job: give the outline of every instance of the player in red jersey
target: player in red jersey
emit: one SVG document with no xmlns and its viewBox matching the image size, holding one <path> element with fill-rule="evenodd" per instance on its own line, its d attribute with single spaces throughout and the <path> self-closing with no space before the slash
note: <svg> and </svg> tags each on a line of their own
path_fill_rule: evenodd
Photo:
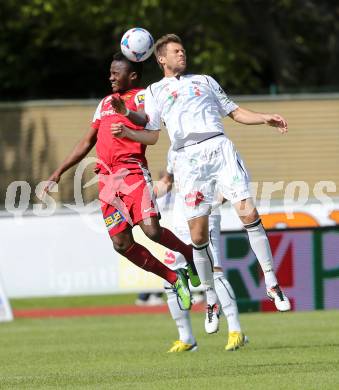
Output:
<svg viewBox="0 0 339 390">
<path fill-rule="evenodd" d="M 122 139 L 112 137 L 111 130 L 112 123 L 122 123 L 134 130 L 142 130 L 146 123 L 133 124 L 126 116 L 116 113 L 111 104 L 113 96 L 118 97 L 124 101 L 126 108 L 137 112 L 143 109 L 143 90 L 138 87 L 142 72 L 142 64 L 131 62 L 120 53 L 115 53 L 110 69 L 110 82 L 112 86 L 113 94 L 106 97 L 99 103 L 90 129 L 60 166 L 49 178 L 43 191 L 48 192 L 54 184 L 59 182 L 62 174 L 83 159 L 95 145 L 98 157 L 96 172 L 99 176 L 99 197 L 105 222 L 116 251 L 123 255 L 136 265 L 145 270 L 156 274 L 169 282 L 177 293 L 183 309 L 189 309 L 191 305 L 190 294 L 186 277 L 186 273 L 183 269 L 176 272 L 168 268 L 157 259 L 144 247 L 133 240 L 132 227 L 137 224 L 150 239 L 184 255 L 189 263 L 188 267 L 190 279 L 196 285 L 200 283 L 193 265 L 192 247 L 183 243 L 170 230 L 160 227 L 158 213 L 152 190 L 152 182 L 147 167 L 145 155 L 146 146 L 126 138 Z"/>
</svg>

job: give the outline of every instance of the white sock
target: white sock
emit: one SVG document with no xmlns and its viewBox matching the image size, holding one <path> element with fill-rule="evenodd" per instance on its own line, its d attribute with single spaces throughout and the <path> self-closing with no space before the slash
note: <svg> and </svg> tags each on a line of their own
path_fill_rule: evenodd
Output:
<svg viewBox="0 0 339 390">
<path fill-rule="evenodd" d="M 222 308 L 224 314 L 226 318 L 228 325 L 229 332 L 236 331 L 241 332 L 241 326 L 240 326 L 238 310 L 234 292 L 231 286 L 228 281 L 225 277 L 223 272 L 214 272 L 214 277 L 215 289 Z"/>
<path fill-rule="evenodd" d="M 247 231 L 251 247 L 257 258 L 264 274 L 265 282 L 267 288 L 270 288 L 278 284 L 274 271 L 273 262 L 273 258 L 270 246 L 265 230 L 262 225 L 260 219 L 259 219 L 250 224 L 244 225 Z"/>
<path fill-rule="evenodd" d="M 172 291 L 172 287 L 165 281 L 165 291 L 168 299 L 167 302 L 169 309 L 171 315 L 176 324 L 178 330 L 179 336 L 179 340 L 189 344 L 193 344 L 196 342 L 192 332 L 191 320 L 190 319 L 189 311 L 181 310 L 178 303 L 176 294 Z"/>
<path fill-rule="evenodd" d="M 217 297 L 216 293 L 214 289 L 213 268 L 213 255 L 211 250 L 209 247 L 209 242 L 205 243 L 207 244 L 199 245 L 193 244 L 193 256 L 194 262 L 201 282 L 201 286 L 205 289 L 207 304 L 213 306 L 217 301 Z"/>
</svg>

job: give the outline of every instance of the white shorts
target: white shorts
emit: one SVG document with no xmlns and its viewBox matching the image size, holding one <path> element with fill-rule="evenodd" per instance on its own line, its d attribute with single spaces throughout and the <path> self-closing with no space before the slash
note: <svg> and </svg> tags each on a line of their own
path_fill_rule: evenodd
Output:
<svg viewBox="0 0 339 390">
<path fill-rule="evenodd" d="M 222 267 L 220 247 L 220 230 L 221 214 L 213 214 L 209 216 L 209 232 L 211 247 L 213 251 L 214 267 Z M 172 251 L 168 249 L 166 250 L 164 262 L 170 269 L 175 270 L 181 268 L 185 268 L 187 263 L 183 255 L 177 252 Z M 185 225 L 181 225 L 173 227 L 173 233 L 175 233 L 177 237 L 187 244 L 191 244 L 191 239 L 189 229 L 186 221 Z"/>
<path fill-rule="evenodd" d="M 177 152 L 173 166 L 174 174 L 178 183 L 178 189 L 181 195 L 185 200 L 184 212 L 187 220 L 210 214 L 212 205 L 216 203 L 220 194 L 233 204 L 245 199 L 251 197 L 249 186 L 249 176 L 243 162 L 233 144 L 227 137 L 221 136 L 181 149 Z"/>
</svg>

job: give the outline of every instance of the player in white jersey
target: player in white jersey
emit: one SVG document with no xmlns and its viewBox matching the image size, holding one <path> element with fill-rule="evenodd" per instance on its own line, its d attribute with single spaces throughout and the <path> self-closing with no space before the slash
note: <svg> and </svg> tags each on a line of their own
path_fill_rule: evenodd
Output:
<svg viewBox="0 0 339 390">
<path fill-rule="evenodd" d="M 186 65 L 186 54 L 180 38 L 172 33 L 160 38 L 155 45 L 155 56 L 164 74 L 164 78 L 148 87 L 145 96 L 145 114 L 149 119 L 144 132 L 136 132 L 120 124 L 112 125 L 112 136 L 125 137 L 143 143 L 156 144 L 162 121 L 167 128 L 173 149 L 178 152 L 173 174 L 179 179 L 179 191 L 185 199 L 185 212 L 192 240 L 194 261 L 202 284 L 206 289 L 207 303 L 213 308 L 217 301 L 209 258 L 212 254 L 209 241 L 208 217 L 216 193 L 220 193 L 233 204 L 247 232 L 251 246 L 263 270 L 268 298 L 273 300 L 278 310 L 287 312 L 291 307 L 290 302 L 279 286 L 273 267 L 273 259 L 268 239 L 252 199 L 248 186 L 248 174 L 233 144 L 225 135 L 223 129 L 222 118 L 228 116 L 237 122 L 250 125 L 266 124 L 277 128 L 282 134 L 287 132 L 287 123 L 281 115 L 254 112 L 240 107 L 232 102 L 214 79 L 209 76 L 193 75 L 185 75 Z M 140 119 L 143 114 L 127 111 L 121 102 L 112 103 L 133 121 Z"/>
<path fill-rule="evenodd" d="M 228 324 L 228 341 L 225 347 L 225 351 L 233 351 L 245 345 L 248 340 L 241 329 L 235 295 L 233 289 L 224 275 L 221 261 L 220 246 L 220 227 L 221 217 L 218 207 L 213 207 L 209 219 L 209 232 L 210 240 L 213 251 L 213 259 L 214 263 L 212 267 L 214 276 L 215 290 L 223 312 Z M 176 352 L 195 351 L 197 348 L 196 340 L 193 334 L 192 329 L 189 311 L 184 311 L 180 309 L 177 298 L 172 289 L 169 283 L 164 283 L 165 291 L 167 295 L 167 302 L 171 316 L 175 322 L 179 333 L 179 340 L 175 341 L 168 352 Z M 187 244 L 191 242 L 190 234 L 186 220 L 184 216 L 184 200 L 179 193 L 175 193 L 172 216 L 173 224 L 173 231 L 181 240 Z M 158 198 L 171 191 L 174 181 L 173 169 L 176 153 L 170 148 L 168 156 L 167 172 L 156 185 L 155 192 Z M 214 333 L 218 331 L 219 327 L 219 306 L 215 305 L 215 312 L 209 312 L 205 320 L 205 327 L 208 333 Z M 168 251 L 166 253 L 171 261 L 167 262 L 168 267 L 175 270 L 186 266 L 186 260 L 180 253 Z"/>
</svg>

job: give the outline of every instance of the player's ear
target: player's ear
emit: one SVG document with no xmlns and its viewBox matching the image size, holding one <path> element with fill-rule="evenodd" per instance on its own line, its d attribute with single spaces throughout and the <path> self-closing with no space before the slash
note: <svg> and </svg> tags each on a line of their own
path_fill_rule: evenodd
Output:
<svg viewBox="0 0 339 390">
<path fill-rule="evenodd" d="M 157 62 L 161 65 L 163 66 L 165 61 L 165 57 L 160 55 L 157 57 Z"/>
<path fill-rule="evenodd" d="M 132 79 L 133 81 L 138 79 L 138 76 L 136 72 L 131 72 L 129 76 L 131 81 Z"/>
</svg>

